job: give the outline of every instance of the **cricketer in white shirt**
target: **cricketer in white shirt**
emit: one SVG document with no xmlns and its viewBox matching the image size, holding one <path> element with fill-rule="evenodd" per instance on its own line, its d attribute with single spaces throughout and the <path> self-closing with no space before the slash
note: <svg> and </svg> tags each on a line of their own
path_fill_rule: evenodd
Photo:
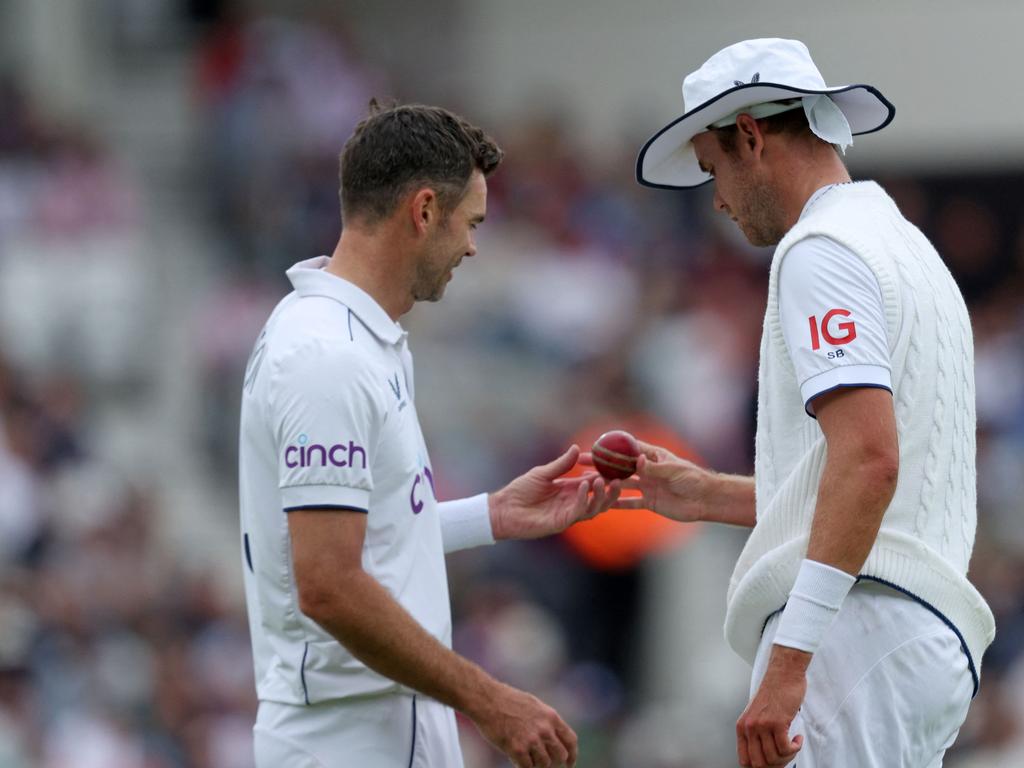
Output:
<svg viewBox="0 0 1024 768">
<path fill-rule="evenodd" d="M 818 649 L 803 706 L 789 728 L 792 735 L 819 728 L 850 764 L 875 765 L 899 755 L 910 765 L 940 765 L 943 753 L 953 742 L 966 715 L 976 682 L 965 647 L 947 618 L 930 609 L 916 599 L 886 585 L 867 580 L 854 586 L 829 632 L 829 642 Z M 838 387 L 878 387 L 892 392 L 890 343 L 887 336 L 884 303 L 878 279 L 865 262 L 849 248 L 825 236 L 809 236 L 791 246 L 781 266 L 778 281 L 779 311 L 784 337 L 807 413 L 813 417 L 813 399 Z M 754 664 L 750 694 L 753 699 L 763 678 L 778 631 L 781 613 L 774 613 L 765 626 Z M 901 723 L 926 718 L 932 729 L 902 731 L 888 723 L 880 728 L 877 700 L 881 690 L 891 697 L 890 709 Z M 804 206 L 801 218 L 836 186 L 828 184 L 815 192 Z M 913 691 L 931 690 L 934 709 L 925 713 Z M 793 764 L 815 766 L 832 758 L 802 754 Z M 822 713 L 842 713 L 824 727 L 815 719 Z"/>
<path fill-rule="evenodd" d="M 896 110 L 873 85 L 827 86 L 803 42 L 770 38 L 740 41 L 715 54 L 682 82 L 685 113 L 649 139 L 637 159 L 637 179 L 651 187 L 692 188 L 713 180 L 715 210 L 732 218 L 751 245 L 774 247 L 759 357 L 755 476 L 725 475 L 702 469 L 655 446 L 646 446 L 636 469 L 644 501 L 671 518 L 736 524 L 752 529 L 730 579 L 724 634 L 733 649 L 754 665 L 750 701 L 734 726 L 740 766 L 857 767 L 940 766 L 976 690 L 981 656 L 995 633 L 990 609 L 966 577 L 976 526 L 973 360 L 970 323 L 962 296 L 936 250 L 876 183 L 852 182 L 841 156 L 855 135 L 881 130 Z"/>
<path fill-rule="evenodd" d="M 360 565 L 431 637 L 450 650 L 452 629 L 444 554 L 456 550 L 493 542 L 499 529 L 491 514 L 501 514 L 500 537 L 529 538 L 548 534 L 607 509 L 618 496 L 613 484 L 606 495 L 601 484 L 556 479 L 574 464 L 578 448 L 518 478 L 503 489 L 502 514 L 493 510 L 487 494 L 439 504 L 434 494 L 434 477 L 415 407 L 413 366 L 406 333 L 371 296 L 352 283 L 326 270 L 331 260 L 323 256 L 294 265 L 287 273 L 295 289 L 273 311 L 254 347 L 244 378 L 240 438 L 240 501 L 245 587 L 260 709 L 254 729 L 257 765 L 278 768 L 311 764 L 327 767 L 358 764 L 364 768 L 443 765 L 458 768 L 462 763 L 453 709 L 371 669 L 301 608 L 288 514 L 303 512 L 367 515 Z M 533 708 L 532 697 L 503 686 L 502 693 Z"/>
<path fill-rule="evenodd" d="M 372 100 L 367 117 L 356 126 L 341 154 L 341 213 L 345 224 L 332 256 L 301 263 L 288 272 L 295 290 L 275 308 L 254 348 L 244 379 L 240 453 L 241 542 L 259 705 L 253 733 L 257 768 L 458 768 L 462 763 L 453 711 L 458 708 L 489 742 L 519 765 L 556 765 L 576 762 L 577 736 L 556 711 L 535 697 L 499 681 L 453 650 L 444 552 L 497 539 L 547 537 L 609 508 L 617 499 L 620 483 L 606 483 L 595 473 L 564 477 L 581 455 L 577 445 L 546 465 L 534 467 L 491 494 L 439 505 L 434 495 L 433 473 L 416 412 L 412 361 L 399 319 L 419 301 L 440 301 L 456 267 L 477 254 L 474 232 L 486 217 L 487 176 L 499 166 L 503 152 L 481 129 L 445 109 L 423 105 L 382 105 Z"/>
<path fill-rule="evenodd" d="M 362 564 L 429 633 L 450 647 L 451 622 L 441 525 L 431 468 L 414 403 L 412 360 L 405 333 L 372 298 L 356 286 L 321 270 L 329 260 L 324 256 L 298 264 L 287 272 L 295 290 L 277 306 L 256 343 L 245 377 L 241 415 L 240 501 L 247 574 L 246 583 L 259 699 L 296 705 L 397 690 L 399 685 L 366 667 L 320 626 L 301 612 L 291 568 L 290 541 L 285 513 L 304 508 L 352 510 L 368 514 Z M 467 546 L 492 542 L 485 496 L 476 497 Z"/>
</svg>

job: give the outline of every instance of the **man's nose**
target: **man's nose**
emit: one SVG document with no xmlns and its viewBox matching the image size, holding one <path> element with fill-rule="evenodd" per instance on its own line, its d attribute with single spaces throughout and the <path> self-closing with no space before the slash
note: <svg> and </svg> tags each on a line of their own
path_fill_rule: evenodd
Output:
<svg viewBox="0 0 1024 768">
<path fill-rule="evenodd" d="M 724 213 L 728 213 L 728 207 L 720 195 L 716 185 L 713 198 L 713 206 L 716 211 Z"/>
</svg>

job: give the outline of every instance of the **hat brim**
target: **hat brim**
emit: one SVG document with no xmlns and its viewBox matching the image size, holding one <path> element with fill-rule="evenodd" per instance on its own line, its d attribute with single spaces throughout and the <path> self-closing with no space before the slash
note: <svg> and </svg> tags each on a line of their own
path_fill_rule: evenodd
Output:
<svg viewBox="0 0 1024 768">
<path fill-rule="evenodd" d="M 680 189 L 697 187 L 711 180 L 709 175 L 700 170 L 692 143 L 693 136 L 706 130 L 709 125 L 746 106 L 812 94 L 828 94 L 848 119 L 853 136 L 879 131 L 891 122 L 896 108 L 874 87 L 861 84 L 849 85 L 819 90 L 810 90 L 772 83 L 743 84 L 722 93 L 671 122 L 649 139 L 640 151 L 637 159 L 636 178 L 640 184 L 653 188 Z"/>
</svg>

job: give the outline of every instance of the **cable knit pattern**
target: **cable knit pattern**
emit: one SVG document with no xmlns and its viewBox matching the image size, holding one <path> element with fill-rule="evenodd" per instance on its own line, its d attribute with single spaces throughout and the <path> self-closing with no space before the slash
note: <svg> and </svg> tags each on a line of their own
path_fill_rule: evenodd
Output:
<svg viewBox="0 0 1024 768">
<path fill-rule="evenodd" d="M 966 306 L 951 275 L 926 237 L 903 217 L 887 194 L 874 182 L 839 185 L 820 197 L 778 245 L 772 264 L 760 355 L 755 466 L 757 522 L 738 560 L 730 583 L 725 631 L 731 647 L 752 663 L 766 619 L 785 604 L 805 552 L 826 456 L 825 439 L 816 421 L 806 416 L 795 371 L 785 343 L 778 306 L 778 275 L 784 256 L 795 243 L 808 236 L 826 236 L 848 247 L 864 261 L 878 279 L 886 316 L 900 453 L 900 473 L 896 490 L 861 575 L 891 583 L 922 600 L 945 617 L 961 636 L 977 678 L 982 654 L 994 637 L 994 620 L 986 602 L 966 578 L 976 527 L 975 418 L 972 340 Z"/>
</svg>

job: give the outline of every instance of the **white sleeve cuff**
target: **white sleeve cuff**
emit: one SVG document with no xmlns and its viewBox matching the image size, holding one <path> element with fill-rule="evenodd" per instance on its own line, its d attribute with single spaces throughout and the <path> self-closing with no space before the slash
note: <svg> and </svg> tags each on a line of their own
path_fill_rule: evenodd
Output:
<svg viewBox="0 0 1024 768">
<path fill-rule="evenodd" d="M 891 374 L 889 369 L 881 365 L 865 364 L 855 364 L 833 368 L 811 377 L 802 383 L 800 389 L 807 413 L 814 416 L 811 402 L 815 397 L 838 387 L 879 387 L 892 391 Z"/>
<path fill-rule="evenodd" d="M 336 485 L 304 485 L 286 486 L 280 489 L 283 509 L 287 511 L 314 508 L 344 508 L 368 511 L 370 494 L 368 490 Z"/>
<path fill-rule="evenodd" d="M 440 502 L 438 506 L 444 550 L 447 553 L 483 545 L 489 545 L 495 542 L 490 518 L 488 494 L 484 493 L 462 499 Z"/>
</svg>

